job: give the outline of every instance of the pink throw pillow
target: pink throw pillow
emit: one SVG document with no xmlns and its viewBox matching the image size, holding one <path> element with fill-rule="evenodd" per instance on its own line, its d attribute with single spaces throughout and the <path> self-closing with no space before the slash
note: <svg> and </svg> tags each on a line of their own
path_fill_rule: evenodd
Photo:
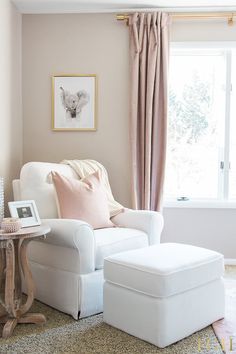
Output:
<svg viewBox="0 0 236 354">
<path fill-rule="evenodd" d="M 85 221 L 95 229 L 102 228 L 113 227 L 114 225 L 110 220 L 109 208 L 105 189 L 100 178 L 99 172 L 98 171 L 81 180 L 65 177 L 56 172 L 52 172 L 52 179 L 56 191 L 59 216 L 65 219 L 77 219 Z"/>
</svg>

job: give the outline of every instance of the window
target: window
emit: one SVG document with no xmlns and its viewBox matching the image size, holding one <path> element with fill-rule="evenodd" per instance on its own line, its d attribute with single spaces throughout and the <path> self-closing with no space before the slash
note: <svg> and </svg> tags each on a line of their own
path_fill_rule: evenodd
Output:
<svg viewBox="0 0 236 354">
<path fill-rule="evenodd" d="M 168 128 L 167 160 L 164 196 L 166 200 L 206 200 L 210 201 L 219 200 L 236 200 L 236 90 L 234 91 L 236 84 L 236 46 L 228 48 L 219 45 L 198 43 L 194 47 L 189 44 L 171 48 L 170 65 L 170 74 Z"/>
</svg>

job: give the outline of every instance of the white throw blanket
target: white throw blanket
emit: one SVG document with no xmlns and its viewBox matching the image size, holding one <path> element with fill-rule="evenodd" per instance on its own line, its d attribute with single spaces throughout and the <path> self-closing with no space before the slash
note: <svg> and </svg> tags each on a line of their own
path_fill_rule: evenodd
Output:
<svg viewBox="0 0 236 354">
<path fill-rule="evenodd" d="M 90 174 L 94 173 L 94 172 L 99 170 L 102 180 L 106 189 L 109 209 L 110 213 L 110 217 L 112 217 L 118 214 L 123 211 L 124 211 L 124 207 L 116 201 L 115 200 L 113 196 L 109 182 L 108 175 L 106 170 L 104 166 L 98 162 L 94 160 L 90 160 L 86 159 L 87 160 L 64 160 L 60 163 L 69 165 L 76 173 L 80 179 L 87 177 Z"/>
</svg>

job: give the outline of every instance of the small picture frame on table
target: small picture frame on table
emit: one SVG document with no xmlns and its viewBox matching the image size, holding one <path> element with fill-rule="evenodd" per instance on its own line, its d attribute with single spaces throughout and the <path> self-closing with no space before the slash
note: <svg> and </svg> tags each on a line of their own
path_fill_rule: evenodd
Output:
<svg viewBox="0 0 236 354">
<path fill-rule="evenodd" d="M 41 225 L 41 222 L 37 208 L 34 200 L 27 200 L 25 201 L 20 201 L 8 202 L 8 205 L 11 217 L 15 217 L 20 218 L 22 225 L 23 228 L 26 227 L 36 226 Z"/>
</svg>

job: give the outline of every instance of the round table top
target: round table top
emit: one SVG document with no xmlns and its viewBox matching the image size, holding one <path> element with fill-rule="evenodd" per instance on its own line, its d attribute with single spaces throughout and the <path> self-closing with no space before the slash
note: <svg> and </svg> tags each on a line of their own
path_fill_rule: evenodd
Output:
<svg viewBox="0 0 236 354">
<path fill-rule="evenodd" d="M 41 226 L 37 226 L 21 228 L 19 231 L 11 233 L 4 233 L 3 230 L 0 230 L 0 241 L 5 240 L 13 239 L 28 238 L 32 238 L 42 236 L 48 234 L 50 231 L 51 230 L 49 226 L 45 225 L 39 225 Z"/>
</svg>

